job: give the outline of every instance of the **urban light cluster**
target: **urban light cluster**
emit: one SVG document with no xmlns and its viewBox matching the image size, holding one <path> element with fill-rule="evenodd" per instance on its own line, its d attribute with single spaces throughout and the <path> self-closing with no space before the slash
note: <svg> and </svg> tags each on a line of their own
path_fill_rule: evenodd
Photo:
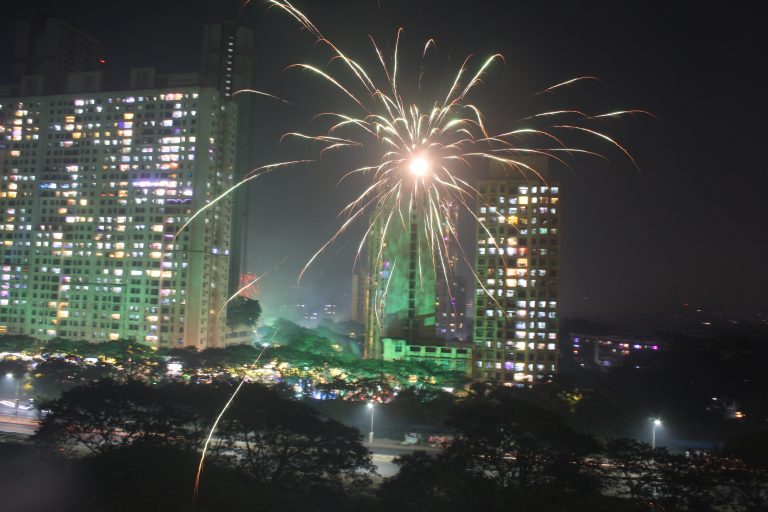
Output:
<svg viewBox="0 0 768 512">
<path fill-rule="evenodd" d="M 218 310 L 226 292 L 229 238 L 229 202 L 213 208 L 188 231 L 174 240 L 174 235 L 193 213 L 231 185 L 234 161 L 234 114 L 214 89 L 186 88 L 171 92 L 156 90 L 3 99 L 0 109 L 0 332 L 101 341 L 124 338 L 156 344 L 203 344 L 220 337 L 209 310 Z"/>
</svg>

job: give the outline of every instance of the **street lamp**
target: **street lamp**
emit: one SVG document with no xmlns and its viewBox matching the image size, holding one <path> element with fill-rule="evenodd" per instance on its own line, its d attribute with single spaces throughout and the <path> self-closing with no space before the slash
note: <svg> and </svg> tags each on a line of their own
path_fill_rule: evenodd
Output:
<svg viewBox="0 0 768 512">
<path fill-rule="evenodd" d="M 372 401 L 367 403 L 367 407 L 370 411 L 370 420 L 369 441 L 369 445 L 372 445 L 374 436 L 373 426 L 374 424 L 374 404 Z"/>
<path fill-rule="evenodd" d="M 20 388 L 21 378 L 16 378 L 12 372 L 8 372 L 6 375 L 6 378 L 15 381 L 16 386 L 15 403 L 14 416 L 18 416 L 19 403 L 20 399 Z"/>
<path fill-rule="evenodd" d="M 652 425 L 652 441 L 651 445 L 652 449 L 655 449 L 656 445 L 656 432 L 657 428 L 661 426 L 662 424 L 661 420 L 657 418 L 653 420 Z"/>
</svg>

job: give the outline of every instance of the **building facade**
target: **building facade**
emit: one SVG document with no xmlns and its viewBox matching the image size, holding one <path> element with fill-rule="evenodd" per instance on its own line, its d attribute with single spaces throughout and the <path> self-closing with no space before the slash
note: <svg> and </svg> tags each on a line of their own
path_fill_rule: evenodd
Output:
<svg viewBox="0 0 768 512">
<path fill-rule="evenodd" d="M 257 165 L 253 139 L 256 135 L 259 118 L 257 104 L 261 100 L 252 94 L 242 91 L 256 88 L 256 64 L 257 60 L 255 31 L 236 22 L 230 21 L 204 26 L 200 79 L 200 85 L 214 87 L 237 106 L 235 153 L 235 179 L 240 180 L 247 176 Z M 251 182 L 233 191 L 233 210 L 231 226 L 231 255 L 229 285 L 230 294 L 236 292 L 240 274 L 248 271 L 246 262 L 248 235 L 247 224 L 254 205 L 248 200 Z"/>
<path fill-rule="evenodd" d="M 444 267 L 444 272 L 439 271 L 436 283 L 436 309 L 435 314 L 436 336 L 443 340 L 458 340 L 462 341 L 465 339 L 466 285 L 463 277 L 458 274 L 459 258 L 459 248 L 455 236 L 455 231 L 458 224 L 458 205 L 451 203 L 445 203 L 445 212 L 448 220 L 442 223 L 442 233 L 444 253 L 442 260 Z"/>
<path fill-rule="evenodd" d="M 366 320 L 366 312 L 368 303 L 369 279 L 369 274 L 367 269 L 358 269 L 353 273 L 352 278 L 351 303 L 350 310 L 350 319 L 354 322 L 364 324 Z"/>
<path fill-rule="evenodd" d="M 410 211 L 401 211 L 390 216 L 374 214 L 374 221 L 369 238 L 368 255 L 371 277 L 369 281 L 368 304 L 366 311 L 366 332 L 364 358 L 380 359 L 382 355 L 382 338 L 406 339 L 409 343 L 433 343 L 436 336 L 435 316 L 436 312 L 436 271 L 430 243 L 425 226 L 424 213 L 415 208 Z"/>
<path fill-rule="evenodd" d="M 382 341 L 382 360 L 387 361 L 411 361 L 428 362 L 447 370 L 460 372 L 469 377 L 472 373 L 472 348 L 464 346 L 422 345 L 409 344 L 406 340 L 385 338 Z"/>
<path fill-rule="evenodd" d="M 130 339 L 160 346 L 194 346 L 201 348 L 221 345 L 226 323 L 225 312 L 220 313 L 226 299 L 229 262 L 231 198 L 222 198 L 175 237 L 190 216 L 233 184 L 234 164 L 235 109 L 216 88 L 187 87 L 169 90 L 155 89 L 28 97 L 0 98 L 0 330 L 43 338 L 60 337 L 96 341 Z"/>
<path fill-rule="evenodd" d="M 627 360 L 631 359 L 636 366 L 640 367 L 641 363 L 645 363 L 645 359 L 656 354 L 660 351 L 666 350 L 666 343 L 657 337 L 639 335 L 593 334 L 569 333 L 569 352 L 567 356 L 576 367 L 605 371 L 622 364 Z M 566 353 L 562 357 L 566 359 Z"/>
<path fill-rule="evenodd" d="M 518 171 L 492 167 L 488 179 L 478 182 L 477 215 L 478 219 L 475 273 L 481 283 L 476 283 L 474 324 L 475 364 L 473 378 L 480 381 L 492 381 L 508 385 L 532 383 L 549 380 L 557 368 L 559 284 L 559 186 L 547 176 L 547 160 L 530 158 L 527 164 L 543 174 L 545 179 L 521 176 Z"/>
</svg>

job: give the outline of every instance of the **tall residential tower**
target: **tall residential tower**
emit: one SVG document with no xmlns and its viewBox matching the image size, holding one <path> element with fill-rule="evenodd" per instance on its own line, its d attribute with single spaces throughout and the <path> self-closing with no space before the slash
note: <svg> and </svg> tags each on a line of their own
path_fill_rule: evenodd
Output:
<svg viewBox="0 0 768 512">
<path fill-rule="evenodd" d="M 474 328 L 475 358 L 474 379 L 511 385 L 517 383 L 532 383 L 549 380 L 557 368 L 559 281 L 559 185 L 547 177 L 547 160 L 530 158 L 525 163 L 541 172 L 545 178 L 521 176 L 518 171 L 491 167 L 489 178 L 478 183 L 477 218 L 478 216 L 476 273 L 483 286 L 476 286 Z"/>
<path fill-rule="evenodd" d="M 229 100 L 237 106 L 235 153 L 235 179 L 240 180 L 256 167 L 256 161 L 253 149 L 258 117 L 256 97 L 250 93 L 241 91 L 256 88 L 256 47 L 254 30 L 232 21 L 204 26 L 201 73 L 200 77 L 201 85 L 215 87 Z M 240 275 L 249 271 L 245 262 L 248 238 L 247 225 L 251 210 L 255 206 L 248 200 L 249 184 L 232 191 L 233 205 L 231 232 L 231 254 L 229 288 L 231 294 L 237 292 Z"/>
<path fill-rule="evenodd" d="M 95 341 L 130 339 L 163 346 L 217 347 L 223 340 L 225 314 L 218 316 L 227 296 L 231 201 L 228 197 L 207 210 L 177 237 L 173 236 L 192 214 L 228 188 L 233 181 L 235 116 L 229 114 L 235 107 L 215 88 L 189 87 L 81 94 L 0 98 L 0 331 L 42 337 L 62 337 Z"/>
<path fill-rule="evenodd" d="M 436 271 L 430 243 L 425 229 L 426 223 L 420 210 L 415 208 L 409 212 L 406 206 L 399 206 L 403 210 L 390 216 L 374 214 L 373 224 L 368 251 L 369 266 L 371 274 L 367 296 L 365 349 L 363 354 L 367 358 L 380 358 L 382 354 L 382 339 L 387 338 L 403 339 L 410 343 L 433 343 L 436 336 L 435 320 L 436 304 Z"/>
</svg>

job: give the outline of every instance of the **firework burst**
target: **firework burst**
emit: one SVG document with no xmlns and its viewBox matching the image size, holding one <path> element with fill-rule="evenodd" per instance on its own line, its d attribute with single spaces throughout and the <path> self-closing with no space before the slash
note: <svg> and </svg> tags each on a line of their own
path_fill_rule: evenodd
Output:
<svg viewBox="0 0 768 512">
<path fill-rule="evenodd" d="M 342 210 L 344 221 L 336 232 L 308 261 L 302 275 L 320 254 L 354 223 L 362 218 L 371 220 L 358 248 L 359 255 L 368 240 L 374 240 L 373 268 L 381 268 L 385 242 L 392 231 L 417 218 L 433 268 L 441 280 L 449 281 L 448 248 L 450 238 L 458 245 L 457 226 L 449 212 L 456 204 L 477 220 L 470 204 L 477 192 L 469 180 L 473 167 L 493 162 L 515 172 L 543 181 L 543 177 L 526 156 L 539 155 L 565 164 L 563 156 L 581 154 L 604 158 L 598 151 L 569 145 L 566 139 L 569 133 L 576 132 L 589 135 L 597 141 L 617 148 L 637 166 L 630 153 L 616 140 L 594 127 L 599 120 L 646 112 L 639 109 L 592 115 L 573 109 L 544 112 L 522 120 L 527 126 L 500 133 L 489 132 L 481 108 L 469 99 L 490 66 L 503 59 L 502 54 L 494 54 L 475 64 L 469 55 L 459 67 L 454 78 L 442 95 L 429 102 L 410 102 L 400 85 L 399 50 L 402 28 L 397 31 L 392 57 L 389 62 L 372 36 L 370 41 L 384 79 L 378 81 L 357 61 L 349 57 L 332 42 L 301 12 L 288 1 L 270 0 L 269 4 L 288 13 L 331 52 L 329 63 L 340 63 L 345 72 L 339 76 L 311 64 L 295 64 L 288 67 L 303 69 L 332 84 L 351 100 L 351 112 L 326 112 L 318 115 L 331 121 L 322 133 L 289 133 L 284 136 L 314 141 L 325 145 L 320 154 L 332 150 L 364 148 L 367 155 L 375 155 L 368 164 L 349 171 L 347 175 L 362 174 L 369 178 L 368 186 Z M 537 94 L 554 93 L 557 89 L 595 78 L 583 75 L 552 86 Z M 374 307 L 378 322 L 390 283 L 385 283 Z M 425 42 L 421 55 L 422 59 L 437 46 L 433 38 Z M 415 79 L 420 93 L 423 72 Z M 483 283 L 475 276 L 478 285 L 484 289 Z"/>
<path fill-rule="evenodd" d="M 426 257 L 438 278 L 450 281 L 449 242 L 453 241 L 460 248 L 455 217 L 451 213 L 457 205 L 478 222 L 471 203 L 477 195 L 470 178 L 473 169 L 494 163 L 535 180 L 546 181 L 527 157 L 537 155 L 568 165 L 563 159 L 576 153 L 605 159 L 601 151 L 567 143 L 570 134 L 586 134 L 599 143 L 618 150 L 637 166 L 627 149 L 599 128 L 599 121 L 635 114 L 651 114 L 642 110 L 626 110 L 594 115 L 575 109 L 552 110 L 522 119 L 520 128 L 499 133 L 488 130 L 481 108 L 470 99 L 490 66 L 504 59 L 501 54 L 494 54 L 477 62 L 469 55 L 457 69 L 454 78 L 433 101 L 410 101 L 401 84 L 398 58 L 402 29 L 397 30 L 393 54 L 388 59 L 371 36 L 371 48 L 380 68 L 375 78 L 357 61 L 349 57 L 317 28 L 310 19 L 287 0 L 267 0 L 268 4 L 287 13 L 316 38 L 317 42 L 328 49 L 331 56 L 325 68 L 301 62 L 287 68 L 304 70 L 329 83 L 347 97 L 351 107 L 349 111 L 319 113 L 315 119 L 326 120 L 323 131 L 316 133 L 290 132 L 282 136 L 321 144 L 320 157 L 330 151 L 364 149 L 368 163 L 347 172 L 344 176 L 365 175 L 367 184 L 355 199 L 342 209 L 343 222 L 334 234 L 309 259 L 299 275 L 299 279 L 323 251 L 358 221 L 366 220 L 367 228 L 358 246 L 358 256 L 370 240 L 372 268 L 381 268 L 387 239 L 393 231 L 417 220 L 417 228 L 426 243 Z M 190 218 L 182 229 L 232 191 L 268 172 L 311 160 L 294 160 L 267 165 L 256 169 Z M 566 80 L 536 94 L 551 94 L 580 82 L 598 80 L 590 75 Z M 379 322 L 390 282 L 385 279 L 374 302 L 375 319 Z M 423 59 L 436 48 L 435 39 L 428 39 L 419 55 Z M 421 96 L 423 68 L 412 81 Z M 249 89 L 235 93 L 253 93 L 285 101 L 273 95 Z M 330 66 L 341 67 L 344 74 L 333 74 Z M 203 461 L 202 457 L 195 484 L 197 489 Z M 483 282 L 475 275 L 478 286 L 485 290 Z M 222 411 L 223 415 L 237 390 Z"/>
<path fill-rule="evenodd" d="M 494 54 L 475 64 L 471 55 L 465 59 L 443 94 L 428 102 L 410 101 L 400 85 L 399 48 L 403 28 L 397 31 L 393 54 L 388 60 L 373 37 L 369 36 L 372 49 L 380 67 L 377 80 L 357 61 L 348 56 L 319 30 L 309 18 L 287 0 L 267 0 L 268 4 L 289 14 L 331 53 L 326 68 L 304 63 L 290 65 L 288 69 L 304 70 L 329 83 L 349 99 L 352 110 L 341 112 L 322 112 L 315 118 L 328 120 L 321 133 L 288 132 L 281 139 L 293 138 L 323 144 L 320 156 L 329 151 L 363 149 L 369 163 L 349 171 L 345 177 L 363 173 L 368 179 L 368 186 L 341 211 L 343 221 L 337 231 L 309 259 L 299 275 L 299 279 L 323 251 L 357 221 L 365 218 L 370 221 L 358 248 L 359 256 L 369 239 L 377 238 L 374 268 L 380 268 L 386 239 L 392 231 L 416 218 L 427 245 L 426 251 L 433 269 L 442 279 L 449 280 L 449 269 L 446 261 L 449 239 L 458 243 L 457 225 L 448 210 L 457 205 L 477 221 L 470 203 L 477 193 L 467 177 L 474 168 L 492 163 L 543 182 L 544 178 L 525 156 L 538 155 L 567 165 L 563 158 L 574 153 L 604 158 L 600 151 L 567 144 L 568 134 L 586 134 L 598 142 L 618 149 L 637 167 L 635 161 L 625 147 L 595 126 L 598 121 L 634 114 L 651 114 L 642 110 L 626 110 L 594 115 L 573 108 L 544 112 L 522 119 L 519 128 L 499 133 L 488 131 L 481 108 L 469 99 L 490 66 L 503 59 L 502 54 Z M 190 218 L 182 230 L 206 210 L 235 189 L 273 170 L 310 161 L 296 160 L 267 165 L 256 169 Z M 550 94 L 579 82 L 599 80 L 591 76 L 580 76 L 549 87 L 536 94 Z M 427 39 L 421 53 L 422 59 L 436 48 L 435 39 Z M 388 286 L 386 282 L 374 309 L 380 312 Z M 249 89 L 235 93 L 253 93 L 287 102 L 271 94 Z M 340 64 L 344 75 L 330 73 L 328 67 Z M 414 81 L 421 93 L 422 72 Z M 475 276 L 478 286 L 484 289 L 483 283 Z"/>
<path fill-rule="evenodd" d="M 376 237 L 374 261 L 375 268 L 381 267 L 385 242 L 389 235 L 415 218 L 426 241 L 428 256 L 435 273 L 447 282 L 450 276 L 447 261 L 449 241 L 458 243 L 457 226 L 449 211 L 457 205 L 477 221 L 470 202 L 477 195 L 470 178 L 472 169 L 487 166 L 490 161 L 535 180 L 546 181 L 527 156 L 538 155 L 567 165 L 563 158 L 576 154 L 605 158 L 600 151 L 568 144 L 570 134 L 585 134 L 601 144 L 618 149 L 637 167 L 636 162 L 624 146 L 599 128 L 599 121 L 635 114 L 651 114 L 642 110 L 626 110 L 594 115 L 573 109 L 547 111 L 522 119 L 520 128 L 499 133 L 488 131 L 481 108 L 469 99 L 489 67 L 503 59 L 502 54 L 494 54 L 476 63 L 470 54 L 458 68 L 454 78 L 441 94 L 431 101 L 410 101 L 400 84 L 399 49 L 403 29 L 397 30 L 393 54 L 389 61 L 373 37 L 369 35 L 372 51 L 380 68 L 376 79 L 357 61 L 347 55 L 321 32 L 308 17 L 287 0 L 268 0 L 267 4 L 288 13 L 331 54 L 326 68 L 304 63 L 293 64 L 287 68 L 304 70 L 329 83 L 350 100 L 351 110 L 342 112 L 321 112 L 315 118 L 329 121 L 320 133 L 288 132 L 281 139 L 293 138 L 321 144 L 320 158 L 328 151 L 364 149 L 368 163 L 349 171 L 345 176 L 366 175 L 368 186 L 340 212 L 343 221 L 337 231 L 309 259 L 299 275 L 299 280 L 320 254 L 357 221 L 367 219 L 370 223 L 357 249 L 360 256 L 368 240 Z M 215 200 L 196 212 L 181 229 L 226 195 L 267 172 L 310 161 L 296 160 L 267 165 L 256 169 Z M 583 81 L 599 80 L 591 76 L 580 76 L 549 87 L 536 94 L 550 94 Z M 374 308 L 378 322 L 388 286 L 386 282 Z M 437 47 L 435 39 L 427 39 L 421 52 L 422 60 Z M 288 103 L 271 94 L 249 89 L 235 93 L 254 93 Z M 343 68 L 343 74 L 334 74 L 327 69 L 332 65 Z M 413 81 L 422 92 L 423 65 L 422 72 Z M 478 286 L 485 289 L 483 283 L 475 276 Z"/>
</svg>

